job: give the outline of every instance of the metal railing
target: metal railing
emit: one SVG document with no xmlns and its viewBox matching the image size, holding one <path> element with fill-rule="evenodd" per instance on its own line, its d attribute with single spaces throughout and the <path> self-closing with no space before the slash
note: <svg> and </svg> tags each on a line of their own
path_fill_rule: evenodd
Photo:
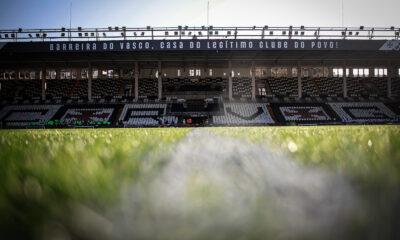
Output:
<svg viewBox="0 0 400 240">
<path fill-rule="evenodd" d="M 96 41 L 119 40 L 149 40 L 214 39 L 326 39 L 389 40 L 399 40 L 400 28 L 391 27 L 387 28 L 381 27 L 313 27 L 295 26 L 283 27 L 271 27 L 267 26 L 259 27 L 255 26 L 251 27 L 215 27 L 211 26 L 191 27 L 186 26 L 170 27 L 119 27 L 97 28 L 79 28 L 31 29 L 20 29 L 0 30 L 0 42 L 55 41 Z"/>
</svg>

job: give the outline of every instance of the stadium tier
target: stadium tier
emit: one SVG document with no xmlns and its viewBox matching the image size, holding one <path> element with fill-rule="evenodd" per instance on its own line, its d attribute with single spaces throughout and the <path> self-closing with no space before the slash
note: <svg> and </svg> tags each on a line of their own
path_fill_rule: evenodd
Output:
<svg viewBox="0 0 400 240">
<path fill-rule="evenodd" d="M 13 34 L 12 40 L 0 38 L 0 118 L 3 127 L 21 127 L 54 126 L 56 121 L 58 126 L 112 126 L 116 127 L 206 125 L 245 125 L 398 123 L 400 95 L 400 42 L 395 29 L 373 28 L 308 28 L 303 26 L 284 28 L 269 27 L 267 31 L 274 32 L 266 36 L 264 27 L 237 28 L 221 27 L 150 28 L 100 29 L 88 29 L 69 29 L 68 39 L 63 31 L 42 29 L 0 30 L 0 34 Z M 88 38 L 82 38 L 82 32 L 87 34 Z"/>
</svg>

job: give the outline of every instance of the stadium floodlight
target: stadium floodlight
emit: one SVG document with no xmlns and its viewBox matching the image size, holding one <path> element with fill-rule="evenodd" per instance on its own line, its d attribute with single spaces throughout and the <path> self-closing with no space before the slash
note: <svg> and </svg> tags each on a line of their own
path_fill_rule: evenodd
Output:
<svg viewBox="0 0 400 240">
<path fill-rule="evenodd" d="M 345 36 L 346 34 L 347 33 L 343 31 L 341 32 L 342 36 Z"/>
<path fill-rule="evenodd" d="M 112 31 L 112 27 L 110 25 L 108 28 L 109 31 Z"/>
<path fill-rule="evenodd" d="M 141 32 L 141 36 L 144 36 L 145 34 L 145 32 Z"/>
<path fill-rule="evenodd" d="M 81 31 L 82 29 L 82 27 L 78 27 L 78 31 Z"/>
<path fill-rule="evenodd" d="M 301 25 L 300 29 L 302 30 L 306 29 L 304 27 L 304 25 Z"/>
<path fill-rule="evenodd" d="M 46 38 L 47 36 L 47 34 L 45 32 L 42 36 L 44 37 L 42 38 Z M 14 37 L 14 36 L 13 35 L 13 37 Z"/>
<path fill-rule="evenodd" d="M 268 29 L 268 25 L 266 25 L 265 24 L 264 29 Z"/>
<path fill-rule="evenodd" d="M 22 32 L 22 28 L 19 28 L 18 31 L 20 34 Z"/>
<path fill-rule="evenodd" d="M 32 34 L 28 33 L 30 34 L 28 34 L 30 38 L 32 38 Z"/>
<path fill-rule="evenodd" d="M 400 35 L 400 32 L 396 32 L 395 35 L 398 36 Z"/>
<path fill-rule="evenodd" d="M 209 29 L 211 29 L 212 31 L 213 27 L 212 24 L 211 26 L 210 24 Z"/>
<path fill-rule="evenodd" d="M 88 33 L 86 31 L 85 36 L 86 37 L 88 37 Z"/>
<path fill-rule="evenodd" d="M 78 33 L 78 36 L 81 37 L 82 37 L 82 33 Z"/>
<path fill-rule="evenodd" d="M 124 37 L 124 33 L 122 32 L 121 31 L 121 36 Z"/>
<path fill-rule="evenodd" d="M 200 37 L 202 34 L 202 32 L 199 31 L 198 34 Z"/>
<path fill-rule="evenodd" d="M 273 31 L 270 31 L 269 34 L 272 35 L 274 34 Z"/>
<path fill-rule="evenodd" d="M 295 35 L 298 35 L 298 31 L 295 31 Z"/>
<path fill-rule="evenodd" d="M 231 31 L 227 31 L 227 35 L 231 35 Z"/>
<path fill-rule="evenodd" d="M 165 35 L 168 36 L 169 34 L 168 30 L 167 32 L 166 30 Z"/>
<path fill-rule="evenodd" d="M 61 33 L 61 37 L 65 37 L 65 33 Z M 30 34 L 29 33 L 29 35 L 30 35 Z"/>
<path fill-rule="evenodd" d="M 36 33 L 36 37 L 39 38 L 40 36 L 40 34 L 38 33 Z"/>
<path fill-rule="evenodd" d="M 185 35 L 185 32 L 183 31 L 182 30 L 181 35 Z"/>
<path fill-rule="evenodd" d="M 185 26 L 184 29 L 187 30 L 188 30 L 188 26 Z"/>
<path fill-rule="evenodd" d="M 96 36 L 95 35 L 92 31 L 91 36 L 92 37 Z"/>
<path fill-rule="evenodd" d="M 203 31 L 204 29 L 205 31 L 205 26 L 204 25 L 201 27 Z"/>
<path fill-rule="evenodd" d="M 177 36 L 178 34 L 177 30 L 176 32 L 175 30 L 174 35 Z"/>
<path fill-rule="evenodd" d="M 182 30 L 182 26 L 180 24 L 178 27 L 178 30 Z"/>
<path fill-rule="evenodd" d="M 66 29 L 64 28 L 66 27 L 62 27 L 61 30 L 63 32 L 65 32 Z"/>
<path fill-rule="evenodd" d="M 134 32 L 134 36 L 137 36 L 137 34 L 138 33 Z"/>
<path fill-rule="evenodd" d="M 114 31 L 118 31 L 119 29 L 119 27 L 117 25 L 114 29 L 116 30 Z"/>
<path fill-rule="evenodd" d="M 103 31 L 103 36 L 106 37 L 106 33 L 104 32 Z"/>
<path fill-rule="evenodd" d="M 15 34 L 11 34 L 11 38 L 15 38 Z"/>
<path fill-rule="evenodd" d="M 282 35 L 286 35 L 286 31 L 282 31 Z"/>
<path fill-rule="evenodd" d="M 147 26 L 147 30 L 151 30 L 151 26 Z"/>
<path fill-rule="evenodd" d="M 256 26 L 253 26 L 253 30 L 257 29 L 256 28 Z"/>
<path fill-rule="evenodd" d="M 364 30 L 364 26 L 360 26 L 360 30 Z"/>
<path fill-rule="evenodd" d="M 126 31 L 126 26 L 123 26 L 122 29 L 124 31 Z"/>
<path fill-rule="evenodd" d="M 301 35 L 304 36 L 305 32 L 303 31 L 302 30 Z"/>
<path fill-rule="evenodd" d="M 189 32 L 189 36 L 192 35 L 192 32 Z"/>
<path fill-rule="evenodd" d="M 354 33 L 350 31 L 349 34 L 350 36 Z"/>
<path fill-rule="evenodd" d="M 393 30 L 396 28 L 393 26 L 391 26 L 390 29 Z"/>
<path fill-rule="evenodd" d="M 218 35 L 220 33 L 217 31 L 215 31 L 215 35 Z"/>
<path fill-rule="evenodd" d="M 209 31 L 209 35 L 213 35 L 213 32 L 211 31 Z"/>
<path fill-rule="evenodd" d="M 358 36 L 359 34 L 359 32 L 356 32 L 355 35 Z"/>
</svg>

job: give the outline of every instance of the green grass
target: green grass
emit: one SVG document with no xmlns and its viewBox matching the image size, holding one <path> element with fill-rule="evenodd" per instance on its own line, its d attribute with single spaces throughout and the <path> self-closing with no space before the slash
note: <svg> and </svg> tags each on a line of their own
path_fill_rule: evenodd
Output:
<svg viewBox="0 0 400 240">
<path fill-rule="evenodd" d="M 44 226 L 50 221 L 62 222 L 67 220 L 66 216 L 70 210 L 71 206 L 77 203 L 87 205 L 100 210 L 118 201 L 120 191 L 127 185 L 157 173 L 166 163 L 162 157 L 163 153 L 187 135 L 190 129 L 96 129 L 94 130 L 0 130 L 0 234 L 17 238 L 28 238 L 41 236 Z M 358 225 L 357 231 L 379 219 L 382 229 L 377 230 L 376 234 L 384 232 L 391 233 L 394 227 L 392 223 L 393 209 L 399 211 L 400 167 L 400 126 L 329 126 L 325 127 L 253 127 L 231 128 L 206 128 L 215 133 L 240 139 L 267 147 L 280 154 L 288 154 L 305 166 L 321 167 L 335 173 L 343 174 L 349 177 L 364 199 L 363 203 L 368 210 L 364 219 L 370 218 Z"/>
</svg>

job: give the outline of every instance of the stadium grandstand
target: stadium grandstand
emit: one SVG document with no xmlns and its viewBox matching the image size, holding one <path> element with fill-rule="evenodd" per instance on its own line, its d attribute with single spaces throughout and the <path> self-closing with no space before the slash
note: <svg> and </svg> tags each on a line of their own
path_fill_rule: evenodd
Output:
<svg viewBox="0 0 400 240">
<path fill-rule="evenodd" d="M 385 28 L 360 27 L 334 28 L 295 26 L 283 27 L 258 26 L 248 27 L 190 27 L 186 26 L 170 27 L 147 27 L 141 28 L 115 27 L 102 28 L 44 29 L 26 29 L 0 30 L 0 120 L 3 128 L 90 126 L 99 127 L 215 126 L 242 125 L 341 124 L 400 123 L 400 50 L 399 29 L 393 27 Z"/>
</svg>

